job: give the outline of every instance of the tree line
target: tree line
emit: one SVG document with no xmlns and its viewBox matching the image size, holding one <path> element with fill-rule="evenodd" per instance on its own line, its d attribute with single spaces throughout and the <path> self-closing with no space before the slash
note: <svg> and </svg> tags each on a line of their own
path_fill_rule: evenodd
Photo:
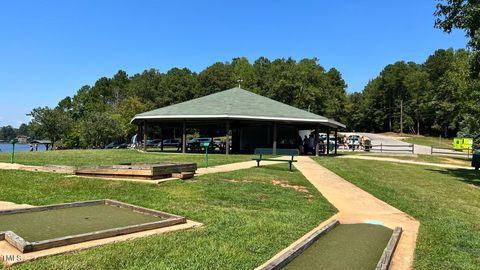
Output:
<svg viewBox="0 0 480 270">
<path fill-rule="evenodd" d="M 356 130 L 380 132 L 390 131 L 450 137 L 455 136 L 467 136 L 479 139 L 480 125 L 480 81 L 478 77 L 472 76 L 470 71 L 473 54 L 463 49 L 457 50 L 449 49 L 445 50 L 441 49 L 434 52 L 424 63 L 419 63 L 400 61 L 386 66 L 377 77 L 369 81 L 363 91 L 349 95 L 350 110 L 352 114 L 349 128 Z"/>
<path fill-rule="evenodd" d="M 16 138 L 20 136 L 25 136 L 30 137 L 34 134 L 31 134 L 30 130 L 27 124 L 21 124 L 19 128 L 15 128 L 10 125 L 0 127 L 0 141 L 2 141 L 7 143 Z"/>
</svg>

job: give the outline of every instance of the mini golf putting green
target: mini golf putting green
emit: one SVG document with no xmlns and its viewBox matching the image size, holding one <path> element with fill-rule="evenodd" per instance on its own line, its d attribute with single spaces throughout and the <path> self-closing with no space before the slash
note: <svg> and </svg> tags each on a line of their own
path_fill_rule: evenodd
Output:
<svg viewBox="0 0 480 270">
<path fill-rule="evenodd" d="M 110 200 L 99 200 L 97 201 L 79 202 L 64 204 L 0 211 L 0 238 L 5 240 L 23 252 L 30 252 L 65 245 L 130 233 L 169 226 L 186 222 L 185 218 L 158 211 Z"/>
<path fill-rule="evenodd" d="M 328 269 L 332 270 L 339 269 L 366 269 L 370 270 L 375 269 L 392 235 L 392 230 L 381 225 L 361 224 L 350 224 L 346 225 L 340 224 L 324 235 L 317 240 L 282 269 L 295 270 L 300 269 L 304 270 L 315 269 Z"/>
</svg>

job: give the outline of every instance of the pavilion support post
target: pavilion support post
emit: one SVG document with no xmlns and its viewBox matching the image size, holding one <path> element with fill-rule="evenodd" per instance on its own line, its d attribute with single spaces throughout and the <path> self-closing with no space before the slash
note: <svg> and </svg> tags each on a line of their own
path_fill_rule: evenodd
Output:
<svg viewBox="0 0 480 270">
<path fill-rule="evenodd" d="M 319 156 L 319 125 L 316 125 L 315 130 L 314 138 L 315 146 L 315 156 Z"/>
<path fill-rule="evenodd" d="M 135 142 L 134 142 L 136 150 L 137 149 L 141 146 L 137 144 L 139 143 L 137 142 L 141 141 L 141 139 L 143 136 L 142 129 L 143 123 L 141 122 L 139 122 L 137 128 L 137 137 L 135 138 Z"/>
<path fill-rule="evenodd" d="M 186 153 L 186 123 L 187 122 L 183 121 L 182 126 L 182 153 Z"/>
<path fill-rule="evenodd" d="M 211 138 L 210 145 L 209 143 L 209 148 L 212 147 L 212 149 L 211 153 L 214 153 L 215 152 L 214 139 L 214 133 L 212 133 Z"/>
<path fill-rule="evenodd" d="M 330 133 L 331 131 L 329 126 L 327 129 L 327 137 L 326 150 L 326 154 L 329 155 L 330 153 L 329 147 L 330 143 Z"/>
<path fill-rule="evenodd" d="M 147 151 L 147 123 L 145 120 L 143 123 L 143 150 L 146 151 Z"/>
<path fill-rule="evenodd" d="M 160 149 L 162 153 L 164 150 L 164 146 L 163 142 L 164 138 L 164 130 L 162 126 L 160 129 Z"/>
<path fill-rule="evenodd" d="M 334 154 L 337 155 L 338 141 L 338 130 L 336 127 L 335 132 L 335 143 L 334 141 L 335 145 L 333 146 L 335 146 L 334 150 Z"/>
<path fill-rule="evenodd" d="M 225 151 L 226 155 L 229 155 L 230 153 L 230 121 L 227 121 L 226 124 L 226 137 L 225 148 L 226 146 Z"/>
<path fill-rule="evenodd" d="M 271 154 L 276 155 L 277 145 L 277 124 L 275 121 L 273 124 L 273 143 L 272 147 L 273 151 L 272 151 L 273 153 Z"/>
</svg>

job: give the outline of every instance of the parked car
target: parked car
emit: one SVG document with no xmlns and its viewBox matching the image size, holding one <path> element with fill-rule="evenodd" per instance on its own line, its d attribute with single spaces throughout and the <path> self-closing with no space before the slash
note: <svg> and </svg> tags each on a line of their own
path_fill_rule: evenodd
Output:
<svg viewBox="0 0 480 270">
<path fill-rule="evenodd" d="M 154 139 L 150 140 L 147 140 L 146 146 L 149 147 L 157 147 L 161 142 L 161 140 L 159 139 Z"/>
<path fill-rule="evenodd" d="M 209 144 L 212 140 L 212 138 L 194 138 L 187 142 L 187 149 L 191 152 L 197 152 L 205 150 L 205 148 L 203 145 L 203 144 L 208 142 Z"/>
<path fill-rule="evenodd" d="M 119 142 L 111 142 L 111 143 L 106 145 L 104 148 L 105 149 L 114 149 L 118 147 L 118 146 L 122 144 Z"/>
<path fill-rule="evenodd" d="M 215 147 L 220 147 L 224 144 L 221 139 L 217 138 L 214 138 L 214 142 L 213 142 Z"/>
<path fill-rule="evenodd" d="M 114 148 L 118 149 L 125 149 L 129 147 L 131 145 L 128 143 L 121 143 L 123 144 L 120 144 Z"/>
<path fill-rule="evenodd" d="M 166 139 L 160 144 L 159 145 L 159 146 L 168 147 L 178 147 L 178 146 L 181 142 L 181 140 L 179 139 Z"/>
<path fill-rule="evenodd" d="M 347 139 L 347 143 L 349 147 L 349 148 L 354 149 L 359 149 L 360 145 L 360 136 L 358 135 L 350 135 Z"/>
<path fill-rule="evenodd" d="M 319 140 L 320 140 L 326 143 L 327 141 L 327 134 L 323 133 L 320 133 L 319 136 Z M 334 135 L 329 135 L 329 142 L 332 143 L 332 142 L 334 143 L 336 139 Z"/>
</svg>

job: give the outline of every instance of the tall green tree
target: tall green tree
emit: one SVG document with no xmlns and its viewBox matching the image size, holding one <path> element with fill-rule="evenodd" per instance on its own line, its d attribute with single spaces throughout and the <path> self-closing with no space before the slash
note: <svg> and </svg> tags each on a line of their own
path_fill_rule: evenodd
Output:
<svg viewBox="0 0 480 270">
<path fill-rule="evenodd" d="M 464 31 L 467 38 L 469 39 L 468 46 L 473 50 L 474 54 L 471 61 L 471 65 L 474 77 L 477 77 L 480 72 L 480 1 L 476 0 L 439 0 L 435 14 L 437 18 L 435 22 L 435 26 L 450 34 L 453 29 L 459 29 Z"/>
<path fill-rule="evenodd" d="M 6 126 L 4 126 L 0 128 L 0 140 L 7 142 L 11 141 L 12 139 L 16 138 L 17 134 L 16 130 L 10 125 Z"/>
<path fill-rule="evenodd" d="M 233 87 L 237 84 L 236 79 L 232 76 L 233 72 L 233 68 L 229 63 L 217 62 L 199 73 L 200 90 L 195 97 L 203 96 L 229 89 Z"/>
<path fill-rule="evenodd" d="M 89 115 L 78 123 L 78 131 L 81 135 L 80 140 L 80 145 L 83 147 L 100 147 L 104 146 L 108 144 L 114 140 L 118 140 L 122 138 L 122 132 L 120 123 L 118 121 L 118 117 L 112 114 L 106 113 L 96 113 Z"/>
<path fill-rule="evenodd" d="M 57 109 L 52 109 L 48 107 L 39 107 L 33 109 L 28 115 L 32 117 L 30 125 L 35 135 L 52 141 L 52 146 L 63 136 L 65 136 L 68 132 L 70 130 L 72 121 L 67 114 Z"/>
</svg>

